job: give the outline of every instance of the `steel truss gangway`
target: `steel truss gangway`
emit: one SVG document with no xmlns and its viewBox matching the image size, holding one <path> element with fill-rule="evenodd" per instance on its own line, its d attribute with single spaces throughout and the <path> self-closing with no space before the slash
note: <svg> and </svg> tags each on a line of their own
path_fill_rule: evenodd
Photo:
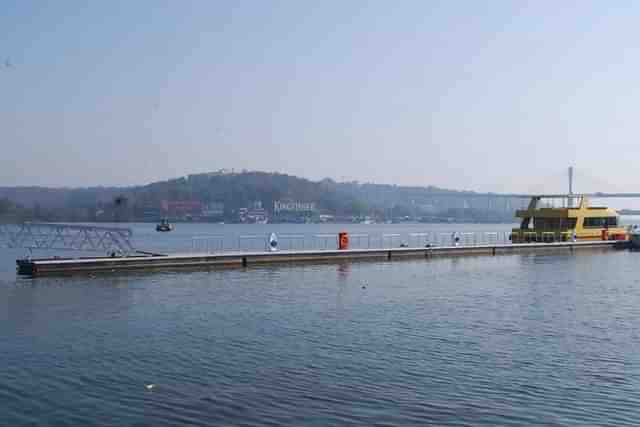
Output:
<svg viewBox="0 0 640 427">
<path fill-rule="evenodd" d="M 130 240 L 133 234 L 132 230 L 127 228 L 48 223 L 36 223 L 27 222 L 20 224 L 0 224 L 0 243 L 10 248 L 44 249 L 90 251 L 125 254 L 136 252 Z"/>
</svg>

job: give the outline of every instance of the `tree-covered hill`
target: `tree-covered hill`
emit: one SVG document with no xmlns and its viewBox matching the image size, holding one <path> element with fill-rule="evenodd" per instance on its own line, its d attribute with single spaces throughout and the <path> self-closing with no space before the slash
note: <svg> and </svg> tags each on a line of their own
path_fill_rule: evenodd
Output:
<svg viewBox="0 0 640 427">
<path fill-rule="evenodd" d="M 39 187 L 0 187 L 0 217 L 54 221 L 139 220 L 155 215 L 163 201 L 178 202 L 196 202 L 204 206 L 214 205 L 223 208 L 222 218 L 233 219 L 239 210 L 259 204 L 267 213 L 273 213 L 274 201 L 290 200 L 313 203 L 316 212 L 339 216 L 373 216 L 377 218 L 386 218 L 410 216 L 415 219 L 457 209 L 462 210 L 473 208 L 480 212 L 492 211 L 487 208 L 484 199 L 475 201 L 471 192 L 459 192 L 430 186 L 424 187 L 414 187 L 353 182 L 339 183 L 327 178 L 320 181 L 314 181 L 286 174 L 250 171 L 240 173 L 218 172 L 198 174 L 134 187 L 51 188 Z M 494 211 L 509 211 L 504 208 L 493 207 Z"/>
</svg>

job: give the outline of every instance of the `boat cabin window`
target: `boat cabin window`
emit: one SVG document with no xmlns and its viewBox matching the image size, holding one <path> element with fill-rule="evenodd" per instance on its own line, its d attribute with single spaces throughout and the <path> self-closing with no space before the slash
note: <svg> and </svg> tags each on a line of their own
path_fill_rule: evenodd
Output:
<svg viewBox="0 0 640 427">
<path fill-rule="evenodd" d="M 618 224 L 618 217 L 588 217 L 584 219 L 584 228 L 595 228 L 616 227 Z"/>
<path fill-rule="evenodd" d="M 576 224 L 576 218 L 553 218 L 535 217 L 533 223 L 534 221 L 534 229 L 539 230 L 560 231 L 564 231 L 575 228 Z"/>
</svg>

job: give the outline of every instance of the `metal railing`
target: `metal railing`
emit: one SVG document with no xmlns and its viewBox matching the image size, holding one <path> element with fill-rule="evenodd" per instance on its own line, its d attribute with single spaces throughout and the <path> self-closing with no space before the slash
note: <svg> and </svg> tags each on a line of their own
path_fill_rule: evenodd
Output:
<svg viewBox="0 0 640 427">
<path fill-rule="evenodd" d="M 304 250 L 306 247 L 306 239 L 305 235 L 291 235 L 283 234 L 277 236 L 278 242 L 278 248 L 286 250 Z"/>
<path fill-rule="evenodd" d="M 335 234 L 317 234 L 313 235 L 313 241 L 314 249 L 336 249 L 337 247 L 338 237 L 337 233 Z"/>
<path fill-rule="evenodd" d="M 268 237 L 264 235 L 239 235 L 238 238 L 238 242 L 237 249 L 241 251 L 262 250 L 267 250 L 268 246 Z"/>
<path fill-rule="evenodd" d="M 389 248 L 398 247 L 403 244 L 401 241 L 401 234 L 395 233 L 391 233 L 387 234 L 382 234 L 381 240 L 381 248 Z"/>
<path fill-rule="evenodd" d="M 396 233 L 372 234 L 363 233 L 349 234 L 349 249 L 381 249 L 405 247 L 414 248 L 444 246 L 468 246 L 506 244 L 510 243 L 509 237 L 510 233 L 502 231 L 496 232 L 435 232 Z M 277 250 L 334 250 L 338 248 L 338 233 L 333 234 L 283 234 L 277 235 Z M 193 249 L 198 250 L 211 251 L 212 246 L 214 251 L 236 250 L 245 251 L 257 251 L 268 250 L 270 234 L 263 235 L 241 235 L 237 237 L 237 246 L 233 248 L 224 247 L 225 241 L 222 236 L 202 237 L 194 238 Z M 550 237 L 546 237 L 547 241 L 550 241 Z"/>
<path fill-rule="evenodd" d="M 410 247 L 423 247 L 432 244 L 432 240 L 433 233 L 425 232 L 420 233 L 410 233 L 408 237 L 408 243 Z"/>
<path fill-rule="evenodd" d="M 197 236 L 192 238 L 192 252 L 197 253 L 208 253 L 221 252 L 225 250 L 225 246 L 224 245 L 225 241 L 224 236 Z"/>
<path fill-rule="evenodd" d="M 362 249 L 369 249 L 371 246 L 371 236 L 368 234 L 364 234 L 349 234 L 349 247 L 353 248 Z"/>
</svg>

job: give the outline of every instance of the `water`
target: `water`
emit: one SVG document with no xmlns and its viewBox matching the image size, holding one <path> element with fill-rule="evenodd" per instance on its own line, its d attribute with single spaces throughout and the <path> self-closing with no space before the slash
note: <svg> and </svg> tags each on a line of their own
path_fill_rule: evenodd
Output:
<svg viewBox="0 0 640 427">
<path fill-rule="evenodd" d="M 637 252 L 613 251 L 604 253 L 516 255 L 406 261 L 282 266 L 204 272 L 156 273 L 87 277 L 23 279 L 5 270 L 0 283 L 0 425 L 244 425 L 398 425 L 591 425 L 632 426 L 640 419 L 640 282 Z M 13 262 L 13 253 L 0 251 L 3 266 Z M 167 239 L 150 233 L 147 239 Z"/>
</svg>

